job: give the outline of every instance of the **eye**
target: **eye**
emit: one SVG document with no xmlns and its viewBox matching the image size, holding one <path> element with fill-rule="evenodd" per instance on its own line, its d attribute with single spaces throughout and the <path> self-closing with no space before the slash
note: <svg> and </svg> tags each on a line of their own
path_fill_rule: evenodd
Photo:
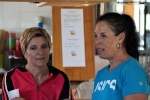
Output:
<svg viewBox="0 0 150 100">
<path fill-rule="evenodd" d="M 94 31 L 94 37 L 97 38 L 97 35 Z"/>
<path fill-rule="evenodd" d="M 107 37 L 103 32 L 101 35 L 102 38 L 103 36 L 103 38 Z"/>
<path fill-rule="evenodd" d="M 38 48 L 36 46 L 32 46 L 28 49 L 32 50 L 36 50 Z"/>
<path fill-rule="evenodd" d="M 48 48 L 48 46 L 49 45 L 45 44 L 43 45 L 42 46 L 43 50 L 44 49 Z"/>
</svg>

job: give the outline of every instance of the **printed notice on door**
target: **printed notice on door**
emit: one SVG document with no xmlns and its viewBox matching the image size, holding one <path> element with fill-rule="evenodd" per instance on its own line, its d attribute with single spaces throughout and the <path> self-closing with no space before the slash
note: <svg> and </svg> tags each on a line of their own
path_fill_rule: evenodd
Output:
<svg viewBox="0 0 150 100">
<path fill-rule="evenodd" d="M 83 17 L 83 9 L 61 9 L 61 24 L 62 40 L 62 55 L 63 67 L 85 67 L 85 51 L 84 34 L 84 26 L 83 22 L 84 24 Z M 57 34 L 56 32 L 55 34 Z"/>
</svg>

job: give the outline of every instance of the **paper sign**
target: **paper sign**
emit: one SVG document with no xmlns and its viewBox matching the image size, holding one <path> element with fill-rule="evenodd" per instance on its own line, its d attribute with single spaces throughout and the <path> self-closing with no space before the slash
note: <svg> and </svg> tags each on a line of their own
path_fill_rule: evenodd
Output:
<svg viewBox="0 0 150 100">
<path fill-rule="evenodd" d="M 61 22 L 62 38 L 62 53 L 63 59 L 62 57 L 63 63 L 63 67 L 85 67 L 85 51 L 84 34 L 84 26 L 83 13 L 83 9 L 61 9 Z"/>
</svg>

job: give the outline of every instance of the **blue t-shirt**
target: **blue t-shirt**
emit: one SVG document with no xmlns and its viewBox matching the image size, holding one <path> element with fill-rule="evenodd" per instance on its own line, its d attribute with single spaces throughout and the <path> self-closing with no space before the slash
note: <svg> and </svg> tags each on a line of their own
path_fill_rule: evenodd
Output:
<svg viewBox="0 0 150 100">
<path fill-rule="evenodd" d="M 92 96 L 92 100 L 123 100 L 123 97 L 132 94 L 141 93 L 148 94 L 149 90 L 148 82 L 148 78 L 144 70 L 141 65 L 137 60 L 133 58 L 130 58 L 124 62 L 114 69 L 110 71 L 108 69 L 109 66 L 104 67 L 102 70 L 98 71 L 98 72 L 94 81 L 94 87 Z"/>
</svg>

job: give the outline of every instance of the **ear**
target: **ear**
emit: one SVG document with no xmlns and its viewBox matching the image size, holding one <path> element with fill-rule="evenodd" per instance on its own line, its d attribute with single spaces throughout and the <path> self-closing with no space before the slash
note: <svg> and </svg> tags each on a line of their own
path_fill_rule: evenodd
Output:
<svg viewBox="0 0 150 100">
<path fill-rule="evenodd" d="M 125 37 L 125 33 L 123 32 L 122 31 L 119 35 L 119 41 L 122 42 L 124 41 Z"/>
<path fill-rule="evenodd" d="M 26 52 L 23 53 L 25 59 L 27 59 L 26 54 Z"/>
</svg>

